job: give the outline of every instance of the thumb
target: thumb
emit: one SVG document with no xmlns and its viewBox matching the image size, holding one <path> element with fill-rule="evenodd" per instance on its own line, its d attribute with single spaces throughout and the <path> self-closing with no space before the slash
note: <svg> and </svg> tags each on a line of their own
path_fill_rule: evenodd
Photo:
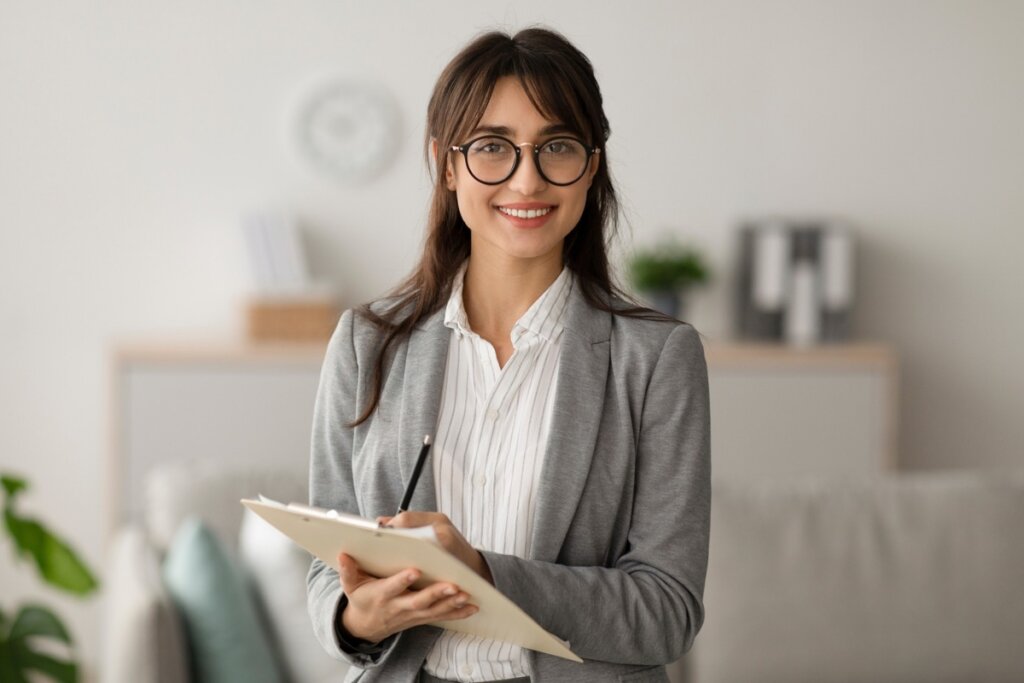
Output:
<svg viewBox="0 0 1024 683">
<path fill-rule="evenodd" d="M 361 586 L 375 578 L 364 572 L 356 561 L 345 553 L 339 553 L 338 557 L 339 571 L 339 575 L 343 590 L 348 595 L 350 595 Z"/>
</svg>

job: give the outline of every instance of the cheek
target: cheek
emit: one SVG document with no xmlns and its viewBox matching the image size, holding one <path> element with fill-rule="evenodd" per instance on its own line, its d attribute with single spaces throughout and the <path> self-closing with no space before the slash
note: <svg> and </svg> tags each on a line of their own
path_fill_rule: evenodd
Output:
<svg viewBox="0 0 1024 683">
<path fill-rule="evenodd" d="M 572 217 L 572 223 L 575 224 L 580 219 L 585 208 L 587 197 L 587 192 L 584 188 L 583 191 L 575 193 L 567 197 L 563 202 L 563 206 L 571 211 Z"/>
<path fill-rule="evenodd" d="M 490 203 L 494 193 L 478 187 L 471 189 L 459 185 L 456 192 L 457 201 L 460 214 L 463 220 L 470 229 L 474 228 L 479 221 L 487 220 L 492 210 Z"/>
</svg>

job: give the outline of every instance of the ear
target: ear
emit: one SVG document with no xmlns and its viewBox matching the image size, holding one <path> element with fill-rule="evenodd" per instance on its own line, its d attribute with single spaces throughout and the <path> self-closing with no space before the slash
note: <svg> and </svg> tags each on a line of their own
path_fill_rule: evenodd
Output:
<svg viewBox="0 0 1024 683">
<path fill-rule="evenodd" d="M 450 155 L 446 161 L 445 178 L 446 187 L 451 191 L 455 191 L 454 170 L 452 166 Z M 438 142 L 436 138 L 431 138 L 431 155 L 435 165 L 438 157 L 439 149 Z"/>
<path fill-rule="evenodd" d="M 455 174 L 450 155 L 446 162 L 445 177 L 447 189 L 451 191 L 456 191 Z"/>
<path fill-rule="evenodd" d="M 589 166 L 587 173 L 587 186 L 590 187 L 599 167 L 601 150 L 599 148 L 590 159 Z"/>
</svg>

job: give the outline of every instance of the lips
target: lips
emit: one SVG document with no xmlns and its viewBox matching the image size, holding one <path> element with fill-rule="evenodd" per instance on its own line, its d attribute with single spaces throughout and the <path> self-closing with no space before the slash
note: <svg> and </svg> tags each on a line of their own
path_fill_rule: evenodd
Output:
<svg viewBox="0 0 1024 683">
<path fill-rule="evenodd" d="M 552 211 L 554 207 L 546 207 L 534 209 L 511 208 L 510 207 L 498 207 L 499 212 L 509 216 L 524 219 L 530 219 L 546 215 Z"/>
<path fill-rule="evenodd" d="M 535 228 L 543 226 L 557 209 L 556 205 L 537 203 L 521 203 L 517 204 L 503 205 L 495 207 L 498 213 L 515 227 L 522 228 Z"/>
</svg>

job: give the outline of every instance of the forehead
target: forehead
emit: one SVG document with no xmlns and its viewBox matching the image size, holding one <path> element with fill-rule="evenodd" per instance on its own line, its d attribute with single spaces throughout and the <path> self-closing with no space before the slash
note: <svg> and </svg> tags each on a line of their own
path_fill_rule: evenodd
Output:
<svg viewBox="0 0 1024 683">
<path fill-rule="evenodd" d="M 513 134 L 527 135 L 544 133 L 559 129 L 567 129 L 563 122 L 548 118 L 536 108 L 518 79 L 511 76 L 504 76 L 496 82 L 488 104 L 476 128 L 485 128 L 489 129 L 502 128 Z"/>
</svg>

